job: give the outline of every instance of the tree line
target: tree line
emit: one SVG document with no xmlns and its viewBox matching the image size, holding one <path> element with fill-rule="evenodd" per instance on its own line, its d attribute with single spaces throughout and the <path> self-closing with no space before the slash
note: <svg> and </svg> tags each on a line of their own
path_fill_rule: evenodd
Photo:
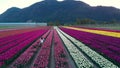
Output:
<svg viewBox="0 0 120 68">
<path fill-rule="evenodd" d="M 114 19 L 113 19 L 109 21 L 97 21 L 87 18 L 82 19 L 78 18 L 77 18 L 75 22 L 69 23 L 62 23 L 59 21 L 52 22 L 48 22 L 48 26 L 54 26 L 67 25 L 85 25 L 88 24 L 86 25 L 93 24 L 118 24 L 120 22 L 118 21 Z"/>
</svg>

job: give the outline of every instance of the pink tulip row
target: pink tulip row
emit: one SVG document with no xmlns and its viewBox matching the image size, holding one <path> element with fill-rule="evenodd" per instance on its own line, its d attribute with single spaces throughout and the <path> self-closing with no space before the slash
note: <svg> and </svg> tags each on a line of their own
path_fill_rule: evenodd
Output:
<svg viewBox="0 0 120 68">
<path fill-rule="evenodd" d="M 5 64 L 8 64 L 10 60 L 12 60 L 18 55 L 27 47 L 29 46 L 29 44 L 39 37 L 47 31 L 47 27 L 46 29 L 42 29 L 29 32 L 28 32 L 24 34 L 21 35 L 24 35 L 20 37 L 18 36 L 17 36 L 19 39 L 15 41 L 16 40 L 14 40 L 10 42 L 9 43 L 9 44 L 4 45 L 6 46 L 1 46 L 6 48 L 2 48 L 2 50 L 0 50 L 1 52 L 0 57 L 0 61 L 5 62 Z M 13 39 L 14 39 L 14 37 L 13 35 L 11 39 Z M 11 40 L 9 39 L 10 38 L 6 39 L 6 41 L 9 40 Z M 5 51 L 6 50 L 8 51 Z"/>
<path fill-rule="evenodd" d="M 33 57 L 34 53 L 38 50 L 37 46 L 39 45 L 40 41 L 39 39 L 33 43 L 27 50 L 23 53 L 11 64 L 10 68 L 24 67 L 25 67 L 25 65 L 29 63 L 31 58 Z M 46 38 L 49 33 L 49 31 L 45 33 L 42 37 Z"/>
<path fill-rule="evenodd" d="M 46 41 L 44 42 L 42 47 L 41 48 L 39 53 L 38 54 L 37 58 L 36 58 L 32 67 L 33 68 L 47 68 L 49 63 L 50 57 L 50 52 L 52 44 L 52 40 L 53 32 L 52 29 L 50 33 L 46 39 Z"/>
<path fill-rule="evenodd" d="M 54 30 L 54 39 L 55 45 L 54 43 L 54 48 L 55 56 L 54 54 L 55 58 L 55 68 L 70 68 L 69 63 L 68 65 L 68 60 L 66 56 L 66 53 L 64 49 L 63 44 L 59 36 L 58 35 L 56 30 Z"/>
<path fill-rule="evenodd" d="M 16 68 L 19 67 L 25 67 L 25 65 L 29 63 L 31 58 L 32 58 L 34 54 L 37 50 L 37 48 L 33 48 L 37 46 L 38 46 L 39 42 L 40 41 L 37 41 L 27 49 L 20 57 L 15 60 L 11 66 L 11 68 L 16 67 Z"/>
</svg>

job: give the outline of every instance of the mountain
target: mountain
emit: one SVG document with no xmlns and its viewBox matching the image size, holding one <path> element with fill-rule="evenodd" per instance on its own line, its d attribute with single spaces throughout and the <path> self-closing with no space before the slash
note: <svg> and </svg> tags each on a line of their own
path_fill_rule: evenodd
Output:
<svg viewBox="0 0 120 68">
<path fill-rule="evenodd" d="M 113 19 L 118 20 L 120 21 L 120 9 L 118 9 L 113 7 L 109 7 L 101 6 L 93 7 L 81 1 L 66 0 L 61 2 L 59 2 L 55 0 L 44 0 L 46 1 L 39 2 L 32 5 L 28 7 L 21 9 L 14 7 L 11 8 L 7 10 L 7 11 L 0 15 L 0 22 L 26 22 L 30 20 L 37 22 L 53 22 L 58 21 L 63 23 L 70 22 L 75 22 L 77 18 L 81 19 L 88 18 L 99 21 L 109 21 Z"/>
</svg>

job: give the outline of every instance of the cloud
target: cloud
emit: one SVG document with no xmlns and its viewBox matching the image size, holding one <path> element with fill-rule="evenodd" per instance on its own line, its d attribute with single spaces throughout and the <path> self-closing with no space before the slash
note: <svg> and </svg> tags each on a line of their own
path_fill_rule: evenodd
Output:
<svg viewBox="0 0 120 68">
<path fill-rule="evenodd" d="M 120 1 L 120 0 L 79 0 L 91 5 L 92 6 L 96 6 L 100 5 L 105 6 L 112 6 L 118 8 L 120 8 L 120 3 L 119 5 Z"/>
<path fill-rule="evenodd" d="M 22 8 L 30 6 L 32 4 L 37 3 L 35 2 L 40 2 L 42 0 L 0 0 L 0 14 L 7 10 L 9 8 L 13 7 L 17 7 Z"/>
</svg>

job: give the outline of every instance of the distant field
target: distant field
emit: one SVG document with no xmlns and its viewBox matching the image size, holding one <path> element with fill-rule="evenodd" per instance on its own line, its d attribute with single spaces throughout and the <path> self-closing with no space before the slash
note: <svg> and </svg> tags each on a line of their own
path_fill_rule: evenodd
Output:
<svg viewBox="0 0 120 68">
<path fill-rule="evenodd" d="M 16 28 L 14 29 L 18 28 L 16 29 L 20 28 L 24 28 L 34 27 L 38 26 L 36 27 L 41 26 L 47 26 L 47 23 L 36 23 L 38 24 L 34 23 L 0 23 L 0 30 L 3 29 L 11 29 Z"/>
<path fill-rule="evenodd" d="M 6 29 L 17 28 L 24 28 L 28 26 L 0 26 L 0 29 Z M 31 27 L 30 25 L 29 27 Z"/>
<path fill-rule="evenodd" d="M 4 29 L 11 28 L 15 28 L 15 26 L 0 26 L 0 29 Z"/>
<path fill-rule="evenodd" d="M 81 26 L 86 27 L 99 28 L 103 28 L 116 30 L 120 30 L 120 24 L 93 24 L 91 25 L 83 25 Z"/>
</svg>

